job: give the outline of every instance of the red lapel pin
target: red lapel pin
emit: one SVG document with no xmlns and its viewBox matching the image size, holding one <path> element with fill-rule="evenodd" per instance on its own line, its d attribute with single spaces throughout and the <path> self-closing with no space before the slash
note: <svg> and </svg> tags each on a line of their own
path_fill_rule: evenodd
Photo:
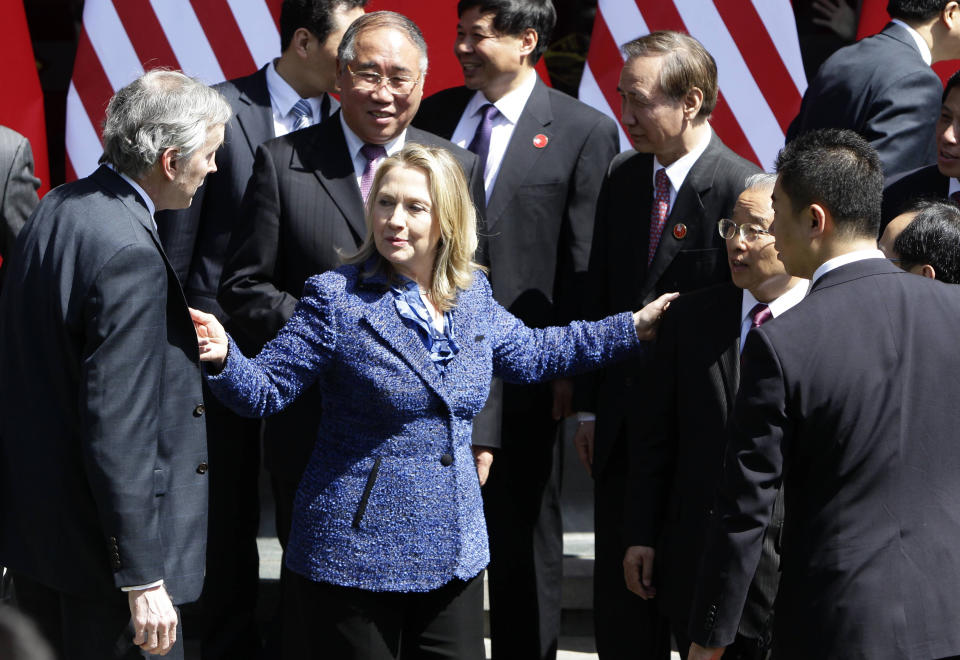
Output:
<svg viewBox="0 0 960 660">
<path fill-rule="evenodd" d="M 673 228 L 672 232 L 674 237 L 679 240 L 684 239 L 687 233 L 687 226 L 683 223 L 677 223 Z"/>
<path fill-rule="evenodd" d="M 541 149 L 548 145 L 548 137 L 543 134 L 537 134 L 533 139 L 533 144 L 536 148 Z"/>
</svg>

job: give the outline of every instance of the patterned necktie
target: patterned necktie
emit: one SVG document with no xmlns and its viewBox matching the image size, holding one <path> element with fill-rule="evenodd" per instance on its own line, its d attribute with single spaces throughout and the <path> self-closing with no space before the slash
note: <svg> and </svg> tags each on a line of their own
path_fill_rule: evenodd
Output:
<svg viewBox="0 0 960 660">
<path fill-rule="evenodd" d="M 360 151 L 367 161 L 364 171 L 361 178 L 360 187 L 362 196 L 365 203 L 369 194 L 379 162 L 388 155 L 383 145 L 364 144 Z"/>
<path fill-rule="evenodd" d="M 289 114 L 294 117 L 293 131 L 299 130 L 308 127 L 312 124 L 312 109 L 308 101 L 301 98 L 294 105 Z"/>
<path fill-rule="evenodd" d="M 755 328 L 759 327 L 772 318 L 772 313 L 767 304 L 759 303 L 750 310 L 751 324 L 751 330 Z"/>
<path fill-rule="evenodd" d="M 670 182 L 663 167 L 656 172 L 654 198 L 651 210 L 649 230 L 648 265 L 653 261 L 669 212 L 670 190 Z"/>
<path fill-rule="evenodd" d="M 493 127 L 492 122 L 499 112 L 494 105 L 489 103 L 483 105 L 479 111 L 483 115 L 472 140 L 467 149 L 477 155 L 481 165 L 481 171 L 486 175 L 486 163 L 489 150 L 491 136 Z"/>
<path fill-rule="evenodd" d="M 950 198 L 953 202 L 959 206 L 960 206 L 960 191 L 956 191 L 950 194 Z"/>
</svg>

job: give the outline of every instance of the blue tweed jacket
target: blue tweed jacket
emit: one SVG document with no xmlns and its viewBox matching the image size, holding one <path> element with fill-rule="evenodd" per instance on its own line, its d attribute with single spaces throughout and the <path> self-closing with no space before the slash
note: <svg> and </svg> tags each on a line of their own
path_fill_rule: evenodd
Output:
<svg viewBox="0 0 960 660">
<path fill-rule="evenodd" d="M 263 416 L 279 411 L 314 381 L 321 387 L 323 407 L 317 441 L 297 494 L 286 562 L 289 568 L 312 580 L 377 591 L 429 591 L 457 578 L 470 579 L 488 564 L 489 555 L 480 489 L 471 450 L 471 421 L 485 403 L 493 374 L 512 382 L 534 382 L 587 370 L 641 350 L 629 312 L 596 323 L 576 322 L 564 328 L 529 329 L 493 300 L 487 277 L 478 272 L 471 288 L 461 292 L 452 314 L 460 351 L 440 373 L 414 329 L 403 324 L 383 276 L 361 277 L 357 266 L 345 266 L 308 279 L 293 317 L 255 359 L 246 359 L 231 341 L 225 369 L 207 380 L 217 396 L 240 415 Z"/>
</svg>

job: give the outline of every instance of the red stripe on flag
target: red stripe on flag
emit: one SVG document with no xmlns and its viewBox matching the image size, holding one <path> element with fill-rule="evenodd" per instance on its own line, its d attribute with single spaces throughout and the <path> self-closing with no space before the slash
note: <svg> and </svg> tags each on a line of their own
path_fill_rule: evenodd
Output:
<svg viewBox="0 0 960 660">
<path fill-rule="evenodd" d="M 280 15 L 282 4 L 282 0 L 267 0 L 268 7 L 276 25 L 278 32 L 280 32 Z"/>
<path fill-rule="evenodd" d="M 608 105 L 618 119 L 621 115 L 621 99 L 618 92 L 620 71 L 623 65 L 623 60 L 619 48 L 610 32 L 602 14 L 598 11 L 594 24 L 588 56 L 588 62 L 592 74 Z"/>
<path fill-rule="evenodd" d="M 749 0 L 728 1 L 724 2 L 716 2 L 715 6 L 738 48 L 754 79 L 782 129 L 786 131 L 799 109 L 801 97 L 791 77 L 755 8 Z"/>
<path fill-rule="evenodd" d="M 230 8 L 225 0 L 191 0 L 191 4 L 226 79 L 231 79 L 247 75 L 256 70 L 256 65 Z"/>
<path fill-rule="evenodd" d="M 105 116 L 106 107 L 113 93 L 113 89 L 104 71 L 100 61 L 87 35 L 86 30 L 82 30 L 79 38 L 72 80 L 89 119 L 97 132 L 98 138 L 102 138 L 102 123 Z"/>
<path fill-rule="evenodd" d="M 130 41 L 145 70 L 161 67 L 180 69 L 180 65 L 166 38 L 165 33 L 148 0 L 113 0 L 113 4 Z"/>
</svg>

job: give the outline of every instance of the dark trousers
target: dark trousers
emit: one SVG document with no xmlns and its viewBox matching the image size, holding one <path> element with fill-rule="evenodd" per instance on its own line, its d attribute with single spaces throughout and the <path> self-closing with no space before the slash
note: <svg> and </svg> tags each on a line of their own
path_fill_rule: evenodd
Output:
<svg viewBox="0 0 960 660">
<path fill-rule="evenodd" d="M 284 622 L 283 657 L 287 660 L 333 659 L 340 660 L 483 660 L 485 656 L 483 640 L 483 572 L 466 582 L 456 579 L 441 587 L 425 593 L 405 592 L 376 592 L 315 582 L 290 571 L 287 575 L 291 607 Z"/>
<path fill-rule="evenodd" d="M 556 656 L 561 622 L 561 589 L 563 574 L 562 521 L 560 495 L 562 448 L 557 440 L 557 425 L 550 416 L 550 399 L 545 397 L 522 411 L 504 413 L 502 423 L 502 447 L 496 451 L 489 478 L 482 491 L 490 543 L 491 562 L 488 571 L 489 612 L 492 656 L 495 660 L 553 660 Z M 504 397 L 510 396 L 510 389 L 505 387 Z"/>
<path fill-rule="evenodd" d="M 626 589 L 622 564 L 626 546 L 624 523 L 624 512 L 627 474 L 626 443 L 621 437 L 607 462 L 595 476 L 595 554 L 594 577 L 594 620 L 597 649 L 600 660 L 668 660 L 670 656 L 670 631 L 668 622 L 659 612 L 655 600 L 644 600 Z"/>
<path fill-rule="evenodd" d="M 259 520 L 258 480 L 260 461 L 260 420 L 241 418 L 230 411 L 215 398 L 204 383 L 208 453 L 210 466 L 208 536 L 206 571 L 202 594 L 197 604 L 187 609 L 188 626 L 200 628 L 202 637 L 201 648 L 203 660 L 242 659 L 259 657 L 260 640 L 256 619 L 256 611 L 259 581 L 259 559 L 257 547 Z"/>
<path fill-rule="evenodd" d="M 59 660 L 136 660 L 162 657 L 146 653 L 133 644 L 134 630 L 130 615 L 127 594 L 118 590 L 113 594 L 99 598 L 83 598 L 59 592 L 18 573 L 13 573 L 18 608 L 36 622 L 41 632 L 53 646 Z M 177 641 L 165 658 L 169 660 L 183 660 L 184 654 L 182 627 L 178 622 Z"/>
<path fill-rule="evenodd" d="M 769 643 L 759 640 L 746 637 L 738 633 L 733 643 L 726 647 L 723 656 L 724 660 L 770 660 L 771 654 Z M 683 660 L 687 658 L 691 642 L 690 638 L 686 636 L 686 632 L 675 629 L 674 635 L 677 642 L 679 655 Z"/>
</svg>

